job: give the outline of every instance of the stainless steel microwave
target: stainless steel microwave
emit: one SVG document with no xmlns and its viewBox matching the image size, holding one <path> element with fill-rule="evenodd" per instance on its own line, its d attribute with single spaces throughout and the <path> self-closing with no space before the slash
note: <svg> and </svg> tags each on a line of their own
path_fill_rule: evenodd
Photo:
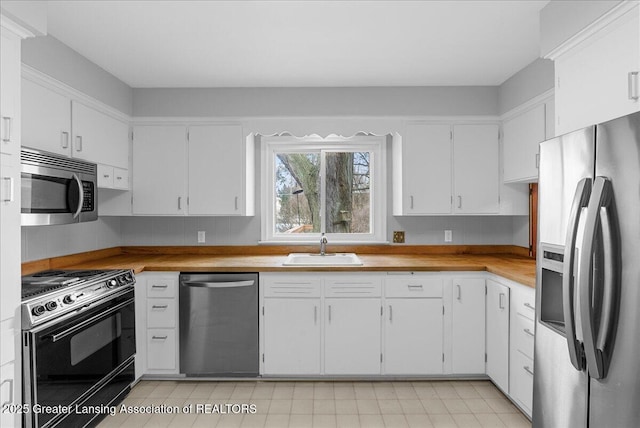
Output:
<svg viewBox="0 0 640 428">
<path fill-rule="evenodd" d="M 21 222 L 22 226 L 47 225 L 76 223 L 96 220 L 98 216 L 97 209 L 97 168 L 96 164 L 51 153 L 22 147 L 21 154 Z"/>
</svg>

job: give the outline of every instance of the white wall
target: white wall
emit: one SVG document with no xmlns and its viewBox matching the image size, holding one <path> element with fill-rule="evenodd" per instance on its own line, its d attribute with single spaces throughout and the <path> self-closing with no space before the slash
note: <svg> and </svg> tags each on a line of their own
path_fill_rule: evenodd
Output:
<svg viewBox="0 0 640 428">
<path fill-rule="evenodd" d="M 499 114 L 503 114 L 541 94 L 554 88 L 554 65 L 553 61 L 539 58 L 534 61 L 508 79 L 499 87 L 498 96 L 498 106 Z"/>
<path fill-rule="evenodd" d="M 95 250 L 117 246 L 121 245 L 121 222 L 120 218 L 103 217 L 93 222 L 63 225 L 22 227 L 22 262 Z"/>
</svg>

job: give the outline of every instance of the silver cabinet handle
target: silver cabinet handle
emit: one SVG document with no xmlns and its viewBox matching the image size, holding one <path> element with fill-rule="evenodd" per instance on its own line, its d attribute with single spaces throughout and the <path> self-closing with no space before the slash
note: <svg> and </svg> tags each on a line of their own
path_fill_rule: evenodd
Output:
<svg viewBox="0 0 640 428">
<path fill-rule="evenodd" d="M 524 306 L 534 311 L 535 311 L 535 307 L 528 303 L 524 303 Z"/>
<path fill-rule="evenodd" d="M 423 285 L 421 284 L 409 284 L 408 286 L 409 290 L 415 289 L 416 290 L 421 290 L 423 289 Z"/>
<path fill-rule="evenodd" d="M 318 307 L 316 306 L 314 306 L 314 324 L 317 324 L 317 311 Z"/>
<path fill-rule="evenodd" d="M 527 328 L 528 329 L 524 329 L 524 332 L 528 335 L 532 337 L 534 337 L 535 336 L 533 332 L 529 331 L 531 330 Z"/>
<path fill-rule="evenodd" d="M 410 209 L 413 209 L 414 207 L 414 197 L 412 196 L 410 196 Z"/>
<path fill-rule="evenodd" d="M 328 320 L 330 323 L 332 318 L 331 313 L 332 315 L 331 305 L 329 305 L 328 308 Z"/>
<path fill-rule="evenodd" d="M 82 136 L 78 135 L 77 137 L 76 135 L 76 150 L 77 152 L 81 152 L 83 147 L 82 148 L 83 142 Z"/>
<path fill-rule="evenodd" d="M 104 179 L 105 178 L 109 178 L 111 176 L 108 174 L 103 174 Z"/>
<path fill-rule="evenodd" d="M 13 379 L 6 379 L 1 383 L 0 384 L 0 391 L 2 386 L 6 383 L 10 384 L 9 385 L 9 396 L 8 400 L 2 403 L 1 406 L 9 405 L 13 404 Z"/>
<path fill-rule="evenodd" d="M 117 176 L 116 178 L 117 180 L 121 180 L 124 178 L 121 176 Z"/>
<path fill-rule="evenodd" d="M 168 288 L 168 285 L 164 284 L 166 285 L 156 285 L 154 284 L 150 287 L 155 288 L 159 288 L 164 289 Z"/>
<path fill-rule="evenodd" d="M 636 71 L 628 72 L 628 99 L 635 101 L 639 100 L 638 87 L 638 76 L 640 72 Z"/>
<path fill-rule="evenodd" d="M 3 142 L 8 143 L 11 141 L 12 119 L 13 118 L 9 117 L 3 116 L 2 118 L 4 131 L 2 139 Z"/>
<path fill-rule="evenodd" d="M 536 168 L 539 168 L 540 164 L 540 155 L 538 152 L 535 156 L 535 162 Z"/>
<path fill-rule="evenodd" d="M 458 195 L 458 208 L 461 209 L 462 207 L 462 196 L 460 195 Z"/>
<path fill-rule="evenodd" d="M 152 309 L 164 309 L 168 308 L 168 305 L 152 305 Z"/>
<path fill-rule="evenodd" d="M 238 199 L 237 195 L 234 199 L 234 204 L 235 210 L 238 210 Z"/>
<path fill-rule="evenodd" d="M 61 147 L 65 149 L 67 149 L 69 145 L 69 133 L 65 131 L 62 131 L 61 134 Z"/>
<path fill-rule="evenodd" d="M 389 305 L 389 320 L 391 323 L 393 318 L 392 305 Z"/>
<path fill-rule="evenodd" d="M 181 204 L 182 197 L 178 197 L 178 210 L 181 210 L 182 209 Z"/>
<path fill-rule="evenodd" d="M 157 336 L 153 335 L 152 338 L 152 340 L 165 340 L 169 337 L 167 335 L 163 336 Z"/>
<path fill-rule="evenodd" d="M 504 293 L 500 293 L 499 296 L 499 309 L 505 309 L 504 303 L 504 299 L 505 295 Z"/>
<path fill-rule="evenodd" d="M 2 177 L 3 181 L 5 182 L 8 187 L 5 188 L 9 190 L 4 194 L 8 193 L 8 197 L 3 198 L 3 202 L 13 202 L 15 197 L 14 181 L 13 177 Z"/>
<path fill-rule="evenodd" d="M 461 300 L 461 286 L 458 284 L 456 284 L 457 290 L 457 300 Z"/>
<path fill-rule="evenodd" d="M 523 369 L 531 375 L 533 376 L 534 374 L 532 370 L 531 370 L 529 366 L 523 366 Z"/>
</svg>

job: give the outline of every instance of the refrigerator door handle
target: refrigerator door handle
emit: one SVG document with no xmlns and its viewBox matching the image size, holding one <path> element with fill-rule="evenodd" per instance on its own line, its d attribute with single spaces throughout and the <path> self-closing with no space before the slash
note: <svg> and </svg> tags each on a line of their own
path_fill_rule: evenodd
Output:
<svg viewBox="0 0 640 428">
<path fill-rule="evenodd" d="M 584 246 L 580 258 L 580 272 L 579 303 L 581 312 L 583 316 L 581 321 L 584 338 L 584 344 L 585 354 L 590 376 L 596 379 L 602 379 L 606 377 L 609 360 L 607 353 L 610 340 L 617 324 L 617 309 L 619 296 L 618 251 L 619 243 L 613 201 L 613 189 L 609 179 L 602 177 L 596 177 L 594 184 L 594 189 L 587 213 L 584 232 Z M 598 230 L 597 224 L 601 224 L 604 265 L 604 278 L 602 286 L 594 280 L 593 271 L 593 258 Z M 599 332 L 597 336 L 594 313 L 594 308 L 601 308 Z M 602 287 L 602 294 L 598 291 L 595 287 Z"/>
<path fill-rule="evenodd" d="M 574 299 L 574 293 L 575 287 L 574 280 L 575 248 L 578 229 L 578 222 L 581 209 L 587 206 L 591 192 L 591 178 L 584 178 L 578 182 L 575 193 L 570 213 L 565 244 L 565 256 L 562 279 L 563 309 L 564 321 L 570 360 L 572 365 L 578 370 L 582 371 L 585 367 L 582 345 L 576 338 Z"/>
</svg>

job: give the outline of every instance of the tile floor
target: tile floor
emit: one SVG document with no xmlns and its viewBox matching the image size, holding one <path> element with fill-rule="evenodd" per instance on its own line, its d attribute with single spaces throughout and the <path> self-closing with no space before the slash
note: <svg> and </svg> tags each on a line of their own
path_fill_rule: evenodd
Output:
<svg viewBox="0 0 640 428">
<path fill-rule="evenodd" d="M 108 416 L 100 423 L 99 428 L 118 427 L 292 427 L 360 427 L 364 428 L 385 427 L 389 428 L 412 427 L 426 428 L 453 427 L 467 428 L 478 427 L 532 427 L 530 423 L 508 399 L 488 381 L 354 382 L 312 382 L 256 381 L 234 382 L 184 381 L 142 381 L 136 385 L 122 404 L 129 406 L 158 406 L 155 414 L 118 413 L 114 416 Z M 238 413 L 239 406 L 232 407 L 226 414 L 203 408 L 198 413 L 196 405 L 217 405 L 223 412 L 228 405 L 255 405 L 255 413 Z M 166 409 L 175 407 L 181 411 L 170 414 Z"/>
</svg>

